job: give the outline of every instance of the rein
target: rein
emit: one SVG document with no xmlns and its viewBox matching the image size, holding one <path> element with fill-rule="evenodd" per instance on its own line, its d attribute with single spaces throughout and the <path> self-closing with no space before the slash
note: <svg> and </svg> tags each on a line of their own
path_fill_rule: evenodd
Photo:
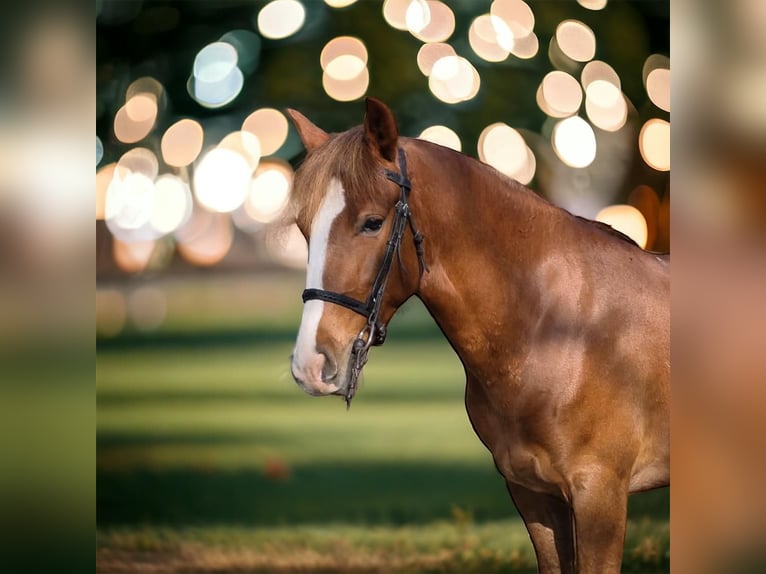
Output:
<svg viewBox="0 0 766 574">
<path fill-rule="evenodd" d="M 369 349 L 372 345 L 378 346 L 384 343 L 386 336 L 386 326 L 379 321 L 379 313 L 395 253 L 402 268 L 400 248 L 407 224 L 411 229 L 419 267 L 419 276 L 429 269 L 424 260 L 423 237 L 414 224 L 408 200 L 411 189 L 411 184 L 407 176 L 406 158 L 402 148 L 398 148 L 399 173 L 386 169 L 384 175 L 400 187 L 400 197 L 394 207 L 395 213 L 391 234 L 386 245 L 386 251 L 368 297 L 364 302 L 340 293 L 312 288 L 303 290 L 302 298 L 304 303 L 310 300 L 321 300 L 344 307 L 366 318 L 367 322 L 353 343 L 351 355 L 351 376 L 345 396 L 345 400 L 348 408 L 357 388 L 358 380 L 362 370 L 366 363 Z"/>
</svg>

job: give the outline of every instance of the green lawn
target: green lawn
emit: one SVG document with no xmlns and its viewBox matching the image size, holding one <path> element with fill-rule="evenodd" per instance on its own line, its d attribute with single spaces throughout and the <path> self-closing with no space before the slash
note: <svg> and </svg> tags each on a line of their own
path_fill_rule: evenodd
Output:
<svg viewBox="0 0 766 574">
<path fill-rule="evenodd" d="M 531 545 L 489 456 L 472 431 L 464 410 L 462 369 L 448 345 L 428 323 L 421 311 L 413 310 L 393 326 L 387 345 L 373 350 L 361 389 L 348 412 L 341 398 L 316 399 L 302 393 L 289 376 L 288 360 L 296 327 L 293 316 L 248 330 L 167 330 L 147 337 L 135 335 L 100 342 L 97 357 L 98 417 L 97 457 L 98 561 L 99 571 L 430 572 L 487 572 L 531 569 L 534 563 Z M 633 498 L 625 570 L 666 571 L 669 547 L 667 490 Z"/>
</svg>

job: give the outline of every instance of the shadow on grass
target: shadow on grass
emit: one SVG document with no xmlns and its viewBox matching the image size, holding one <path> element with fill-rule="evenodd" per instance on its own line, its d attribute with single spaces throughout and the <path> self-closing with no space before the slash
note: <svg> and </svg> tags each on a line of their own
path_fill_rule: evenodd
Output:
<svg viewBox="0 0 766 574">
<path fill-rule="evenodd" d="M 454 518 L 455 508 L 478 521 L 507 518 L 516 514 L 502 480 L 492 467 L 438 464 L 314 464 L 289 468 L 280 463 L 270 463 L 262 469 L 223 470 L 212 468 L 157 470 L 145 469 L 124 471 L 98 470 L 97 475 L 98 526 L 145 524 L 177 526 L 199 524 L 281 525 L 338 522 L 374 524 L 414 524 Z M 667 520 L 669 505 L 668 489 L 632 496 L 630 512 L 632 518 L 645 517 Z"/>
<path fill-rule="evenodd" d="M 515 512 L 501 481 L 493 469 L 454 465 L 406 464 L 315 464 L 290 468 L 273 463 L 262 469 L 223 470 L 211 469 L 138 470 L 128 472 L 98 471 L 97 478 L 98 525 L 141 523 L 176 525 L 219 523 L 258 525 L 287 525 L 296 523 L 335 522 L 399 524 L 426 522 L 451 516 L 453 506 L 458 506 L 483 519 L 507 517 Z"/>
<path fill-rule="evenodd" d="M 97 407 L 118 407 L 163 404 L 163 406 L 177 404 L 209 404 L 216 401 L 227 402 L 235 401 L 239 404 L 250 402 L 255 406 L 261 406 L 265 403 L 284 404 L 285 400 L 290 400 L 298 397 L 305 400 L 305 396 L 293 381 L 285 381 L 284 388 L 274 389 L 255 387 L 251 390 L 226 390 L 202 391 L 192 390 L 136 392 L 132 390 L 124 391 L 99 391 L 97 395 Z M 402 388 L 394 388 L 377 385 L 375 381 L 363 389 L 367 399 L 376 403 L 397 405 L 419 401 L 431 405 L 438 403 L 447 404 L 463 403 L 463 389 L 455 385 L 447 385 L 438 389 L 430 388 L 420 389 L 412 387 Z"/>
</svg>

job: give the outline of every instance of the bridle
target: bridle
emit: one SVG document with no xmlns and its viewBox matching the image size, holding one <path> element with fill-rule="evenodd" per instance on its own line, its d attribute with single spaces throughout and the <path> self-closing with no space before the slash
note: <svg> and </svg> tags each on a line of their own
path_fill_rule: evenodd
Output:
<svg viewBox="0 0 766 574">
<path fill-rule="evenodd" d="M 321 300 L 344 307 L 366 318 L 367 322 L 353 343 L 351 357 L 351 377 L 345 396 L 346 403 L 348 408 L 356 390 L 359 376 L 366 362 L 369 349 L 372 345 L 382 345 L 386 337 L 386 326 L 379 321 L 379 313 L 395 253 L 402 268 L 400 249 L 406 226 L 410 227 L 418 260 L 420 277 L 428 268 L 424 260 L 423 237 L 414 224 L 408 200 L 411 189 L 411 184 L 407 176 L 406 158 L 403 149 L 399 147 L 398 154 L 399 173 L 386 169 L 384 175 L 400 187 L 400 197 L 394 207 L 395 212 L 393 225 L 384 256 L 368 297 L 364 302 L 340 293 L 320 289 L 310 288 L 303 291 L 302 298 L 304 303 L 310 300 Z"/>
</svg>

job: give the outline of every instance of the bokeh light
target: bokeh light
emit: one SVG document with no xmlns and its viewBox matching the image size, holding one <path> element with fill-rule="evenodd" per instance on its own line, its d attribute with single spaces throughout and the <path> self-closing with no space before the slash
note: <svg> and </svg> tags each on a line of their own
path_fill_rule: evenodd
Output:
<svg viewBox="0 0 766 574">
<path fill-rule="evenodd" d="M 257 27 L 262 36 L 271 39 L 281 39 L 286 38 L 296 33 L 303 25 L 305 20 L 306 14 L 304 6 L 298 0 L 274 0 L 261 9 L 257 17 Z"/>
<path fill-rule="evenodd" d="M 252 173 L 257 167 L 261 157 L 261 149 L 260 142 L 257 136 L 247 131 L 236 131 L 228 134 L 224 137 L 218 145 L 218 148 L 233 151 L 245 159 Z"/>
<path fill-rule="evenodd" d="M 594 10 L 594 11 L 603 9 L 607 4 L 609 0 L 577 0 L 578 4 L 582 6 L 587 9 Z"/>
<path fill-rule="evenodd" d="M 134 121 L 140 123 L 144 122 L 152 118 L 156 119 L 164 92 L 164 88 L 158 80 L 150 76 L 143 76 L 133 81 L 126 90 L 125 100 L 128 116 Z"/>
<path fill-rule="evenodd" d="M 118 166 L 124 170 L 128 170 L 132 172 L 142 174 L 152 181 L 157 177 L 159 169 L 159 163 L 157 157 L 151 150 L 142 147 L 138 147 L 130 150 L 123 154 L 118 162 Z"/>
<path fill-rule="evenodd" d="M 195 265 L 202 266 L 211 266 L 220 262 L 230 250 L 233 242 L 234 232 L 231 220 L 228 214 L 218 213 L 210 213 L 203 210 L 195 210 L 189 222 L 175 233 L 178 242 L 177 249 L 182 258 Z"/>
<path fill-rule="evenodd" d="M 368 58 L 367 50 L 363 42 L 357 38 L 348 36 L 342 36 L 333 39 L 326 44 L 320 55 L 320 63 L 325 73 L 334 80 L 349 81 L 359 76 L 366 66 Z"/>
<path fill-rule="evenodd" d="M 660 171 L 670 171 L 670 123 L 657 117 L 649 120 L 643 125 L 639 134 L 639 146 L 640 152 L 645 162 L 654 169 Z"/>
<path fill-rule="evenodd" d="M 112 244 L 112 256 L 114 261 L 118 268 L 127 273 L 138 273 L 145 270 L 151 258 L 155 248 L 155 241 L 124 242 L 115 237 Z"/>
<path fill-rule="evenodd" d="M 448 56 L 456 56 L 454 48 L 450 45 L 445 43 L 425 43 L 419 50 L 417 56 L 417 63 L 420 70 L 425 76 L 429 76 L 435 62 L 441 58 Z"/>
<path fill-rule="evenodd" d="M 218 41 L 227 43 L 234 47 L 237 53 L 237 65 L 242 72 L 248 74 L 254 71 L 257 67 L 260 60 L 261 40 L 259 36 L 250 30 L 237 29 L 227 32 L 220 37 Z"/>
<path fill-rule="evenodd" d="M 642 214 L 646 222 L 647 230 L 647 236 L 646 247 L 653 248 L 658 234 L 661 202 L 657 193 L 653 188 L 647 185 L 639 185 L 631 191 L 628 199 L 628 203 L 639 210 Z"/>
<path fill-rule="evenodd" d="M 114 119 L 113 128 L 115 136 L 118 140 L 124 143 L 135 143 L 145 138 L 151 131 L 155 124 L 156 116 L 151 116 L 142 121 L 135 121 L 129 116 L 127 105 L 123 105 L 117 112 Z"/>
<path fill-rule="evenodd" d="M 343 8 L 353 4 L 358 0 L 324 0 L 327 5 L 334 8 Z"/>
<path fill-rule="evenodd" d="M 126 320 L 126 305 L 125 298 L 120 290 L 116 289 L 104 289 L 100 288 L 96 290 L 96 328 L 98 336 L 113 337 L 117 335 L 123 330 Z"/>
<path fill-rule="evenodd" d="M 262 108 L 250 114 L 244 121 L 242 125 L 242 131 L 250 133 L 256 136 L 260 143 L 260 155 L 267 156 L 276 153 L 284 143 L 287 137 L 289 128 L 287 119 L 280 111 L 273 108 Z"/>
<path fill-rule="evenodd" d="M 515 39 L 520 39 L 529 35 L 533 32 L 535 21 L 534 15 L 528 4 L 522 0 L 494 0 L 490 7 L 490 13 L 504 21 Z"/>
<path fill-rule="evenodd" d="M 214 42 L 206 46 L 198 52 L 193 65 L 193 74 L 187 86 L 190 95 L 199 103 L 205 107 L 214 108 L 222 107 L 235 99 L 242 89 L 244 84 L 244 77 L 238 65 L 238 55 L 235 47 L 226 42 Z"/>
<path fill-rule="evenodd" d="M 198 163 L 194 172 L 194 195 L 203 206 L 213 211 L 224 213 L 232 211 L 241 205 L 247 196 L 252 169 L 247 159 L 234 150 L 217 147 L 206 153 Z"/>
<path fill-rule="evenodd" d="M 558 122 L 553 129 L 552 142 L 555 153 L 567 166 L 578 168 L 585 168 L 594 161 L 596 154 L 596 141 L 594 132 L 590 125 L 579 116 L 572 116 Z"/>
<path fill-rule="evenodd" d="M 647 93 L 651 101 L 658 107 L 666 112 L 670 112 L 670 69 L 662 68 L 658 68 L 651 71 L 647 77 L 646 84 Z"/>
<path fill-rule="evenodd" d="M 96 167 L 100 163 L 103 157 L 104 153 L 104 151 L 103 144 L 101 140 L 97 135 L 96 138 Z"/>
<path fill-rule="evenodd" d="M 626 124 L 628 116 L 628 107 L 626 99 L 621 90 L 621 81 L 615 70 L 603 61 L 593 60 L 585 65 L 581 74 L 581 82 L 585 90 L 585 110 L 590 121 L 596 126 L 606 131 L 616 131 L 620 129 Z"/>
<path fill-rule="evenodd" d="M 164 291 L 156 287 L 147 285 L 136 288 L 129 292 L 127 299 L 127 314 L 130 321 L 137 330 L 145 332 L 149 332 L 157 329 L 162 325 L 166 317 L 166 311 L 167 303 Z"/>
<path fill-rule="evenodd" d="M 561 118 L 574 114 L 578 111 L 582 102 L 582 91 L 578 82 L 574 77 L 564 71 L 551 71 L 544 77 L 539 89 L 541 108 L 548 115 L 552 117 Z"/>
<path fill-rule="evenodd" d="M 250 184 L 248 198 L 244 205 L 246 212 L 253 220 L 263 223 L 269 223 L 279 216 L 286 203 L 292 188 L 293 172 L 289 164 L 283 161 L 273 159 L 262 162 L 254 174 Z"/>
<path fill-rule="evenodd" d="M 407 25 L 406 16 L 407 10 L 410 4 L 410 0 L 385 0 L 382 7 L 382 10 L 384 18 L 389 25 L 398 30 L 407 30 Z"/>
<path fill-rule="evenodd" d="M 409 32 L 415 34 L 419 32 L 429 25 L 431 18 L 431 12 L 428 0 L 410 0 L 405 12 L 405 23 Z"/>
<path fill-rule="evenodd" d="M 489 62 L 497 62 L 504 61 L 509 55 L 514 46 L 514 37 L 509 27 L 500 17 L 489 14 L 483 14 L 474 19 L 469 28 L 469 43 L 474 52 L 481 58 Z"/>
<path fill-rule="evenodd" d="M 511 53 L 516 57 L 522 59 L 531 59 L 538 53 L 539 47 L 539 39 L 535 33 L 531 33 L 521 38 L 516 38 Z"/>
<path fill-rule="evenodd" d="M 103 202 L 103 217 L 113 235 L 124 242 L 130 243 L 151 241 L 171 232 L 184 223 L 189 216 L 192 204 L 190 191 L 187 183 L 175 175 L 166 174 L 157 178 L 158 164 L 156 157 L 150 150 L 143 148 L 134 148 L 123 155 L 119 162 L 101 170 L 97 175 L 97 202 L 102 188 L 106 185 Z M 99 215 L 99 207 L 97 203 L 97 219 Z"/>
<path fill-rule="evenodd" d="M 603 208 L 596 216 L 596 220 L 607 224 L 631 238 L 642 248 L 646 247 L 648 235 L 646 222 L 641 212 L 632 205 L 613 205 Z"/>
<path fill-rule="evenodd" d="M 110 163 L 97 171 L 96 176 L 96 220 L 103 220 L 105 216 L 106 193 L 114 175 L 114 173 L 117 163 Z"/>
<path fill-rule="evenodd" d="M 429 141 L 452 149 L 459 152 L 462 148 L 461 141 L 457 133 L 445 126 L 441 125 L 435 125 L 425 128 L 418 137 L 423 140 Z"/>
<path fill-rule="evenodd" d="M 439 59 L 433 64 L 429 78 L 429 88 L 435 97 L 446 103 L 452 104 L 472 99 L 478 92 L 480 85 L 480 78 L 477 71 L 467 59 L 459 56 L 447 56 Z"/>
<path fill-rule="evenodd" d="M 153 180 L 141 173 L 133 172 L 118 165 L 106 193 L 104 218 L 108 227 L 114 236 L 124 241 L 133 241 L 146 239 L 143 229 L 148 224 L 152 211 L 154 191 Z"/>
<path fill-rule="evenodd" d="M 654 105 L 667 112 L 670 112 L 670 62 L 668 57 L 660 54 L 653 54 L 646 59 L 643 68 L 643 76 L 644 84 L 647 94 Z"/>
<path fill-rule="evenodd" d="M 198 156 L 202 148 L 204 136 L 203 128 L 197 121 L 190 119 L 182 119 L 171 125 L 164 133 L 161 140 L 161 150 L 163 158 L 166 164 L 176 167 L 183 167 L 192 163 Z"/>
<path fill-rule="evenodd" d="M 609 83 L 602 80 L 596 80 L 590 84 L 587 92 L 585 106 L 586 113 L 590 121 L 597 127 L 606 131 L 618 131 L 626 124 L 628 116 L 628 107 L 627 102 L 622 92 Z"/>
<path fill-rule="evenodd" d="M 155 120 L 158 114 L 158 103 L 156 98 L 153 94 L 145 93 L 140 93 L 131 97 L 125 104 L 125 109 L 128 116 L 133 122 L 140 123 Z"/>
<path fill-rule="evenodd" d="M 533 154 L 527 145 L 524 139 L 518 131 L 504 123 L 500 122 L 487 126 L 480 134 L 477 147 L 479 158 L 484 162 L 492 166 L 500 172 L 515 179 L 521 183 L 526 184 L 533 178 L 536 166 L 536 161 Z"/>
<path fill-rule="evenodd" d="M 596 40 L 594 32 L 587 25 L 580 21 L 576 20 L 565 20 L 557 26 L 555 34 L 556 43 L 563 53 L 568 57 L 577 62 L 587 62 L 595 57 L 596 47 Z"/>
<path fill-rule="evenodd" d="M 613 84 L 618 90 L 621 89 L 621 82 L 619 77 L 615 70 L 608 64 L 599 60 L 592 60 L 583 67 L 581 74 L 581 84 L 586 91 L 591 83 L 595 81 L 600 80 Z"/>
<path fill-rule="evenodd" d="M 328 96 L 338 101 L 346 102 L 355 100 L 361 98 L 366 92 L 369 85 L 369 71 L 365 66 L 357 77 L 347 80 L 339 80 L 329 76 L 327 72 L 323 72 L 322 81 L 323 87 Z"/>
<path fill-rule="evenodd" d="M 360 39 L 350 36 L 340 36 L 334 38 L 325 44 L 320 54 L 320 63 L 323 70 L 326 70 L 329 64 L 338 57 L 347 55 L 354 56 L 362 62 L 362 65 L 366 65 L 368 60 L 368 53 L 365 45 Z"/>
<path fill-rule="evenodd" d="M 327 66 L 325 72 L 328 76 L 336 80 L 350 80 L 361 74 L 365 67 L 365 63 L 361 59 L 354 55 L 350 54 L 344 54 L 333 59 Z"/>
<path fill-rule="evenodd" d="M 187 183 L 175 175 L 166 174 L 159 177 L 154 184 L 154 196 L 152 210 L 149 221 L 153 229 L 161 235 L 170 234 L 185 223 L 191 215 L 192 207 L 192 201 L 191 192 Z"/>
<path fill-rule="evenodd" d="M 270 256 L 274 261 L 283 265 L 297 269 L 305 269 L 307 264 L 308 250 L 307 244 L 297 225 L 294 224 L 285 229 L 273 229 L 266 235 L 265 242 L 267 250 Z"/>
<path fill-rule="evenodd" d="M 438 0 L 426 0 L 426 4 L 429 12 L 429 19 L 428 24 L 416 31 L 411 29 L 411 33 L 418 39 L 424 42 L 442 42 L 448 39 L 453 33 L 455 29 L 455 17 L 451 9 L 444 3 Z M 414 0 L 412 5 L 420 1 Z"/>
</svg>

